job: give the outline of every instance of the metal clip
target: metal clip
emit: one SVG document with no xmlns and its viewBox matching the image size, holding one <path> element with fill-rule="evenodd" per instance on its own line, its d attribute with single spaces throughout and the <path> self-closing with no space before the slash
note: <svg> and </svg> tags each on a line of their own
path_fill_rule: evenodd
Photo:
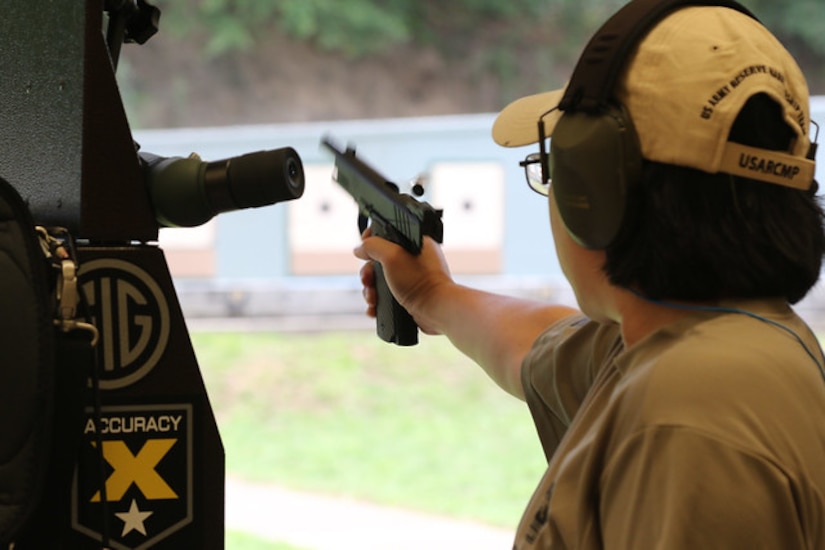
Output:
<svg viewBox="0 0 825 550">
<path fill-rule="evenodd" d="M 46 229 L 42 227 L 37 227 L 44 254 L 58 270 L 55 298 L 57 302 L 56 318 L 52 323 L 64 332 L 76 330 L 84 330 L 91 333 L 92 337 L 91 344 L 93 348 L 99 340 L 99 332 L 93 324 L 77 320 L 77 311 L 80 300 L 77 273 L 77 264 L 72 254 L 73 248 L 66 246 Z"/>
<path fill-rule="evenodd" d="M 92 348 L 97 344 L 100 334 L 94 325 L 76 320 L 78 304 L 80 300 L 77 275 L 77 264 L 71 259 L 63 259 L 60 264 L 61 268 L 58 277 L 56 292 L 58 317 L 53 323 L 66 333 L 73 330 L 86 330 L 92 334 Z"/>
<path fill-rule="evenodd" d="M 99 340 L 99 333 L 96 327 L 92 324 L 75 320 L 62 320 L 54 319 L 54 325 L 60 328 L 64 332 L 69 332 L 75 330 L 85 330 L 91 334 L 91 339 L 90 346 L 95 347 Z"/>
<path fill-rule="evenodd" d="M 61 262 L 61 268 L 58 277 L 57 293 L 56 297 L 58 302 L 58 316 L 61 321 L 70 320 L 76 318 L 77 307 L 79 300 L 77 285 L 77 276 L 75 263 L 69 259 L 63 259 Z"/>
</svg>

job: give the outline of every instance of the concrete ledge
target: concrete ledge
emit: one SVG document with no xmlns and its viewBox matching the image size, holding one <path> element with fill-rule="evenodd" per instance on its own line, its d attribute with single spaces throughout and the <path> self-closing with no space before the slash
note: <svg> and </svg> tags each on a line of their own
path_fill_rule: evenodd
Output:
<svg viewBox="0 0 825 550">
<path fill-rule="evenodd" d="M 374 322 L 364 315 L 365 306 L 357 277 L 342 278 L 305 277 L 263 281 L 237 281 L 227 282 L 188 280 L 175 281 L 178 299 L 188 324 L 193 328 L 211 326 L 216 329 L 232 320 L 237 325 L 253 329 L 257 326 L 271 330 L 296 330 L 305 331 L 355 328 L 366 329 L 374 326 Z M 573 306 L 577 303 L 567 282 L 530 277 L 467 276 L 456 278 L 459 282 L 477 288 L 507 295 L 541 300 Z M 825 331 L 825 291 L 819 284 L 807 297 L 793 308 L 817 331 Z"/>
</svg>

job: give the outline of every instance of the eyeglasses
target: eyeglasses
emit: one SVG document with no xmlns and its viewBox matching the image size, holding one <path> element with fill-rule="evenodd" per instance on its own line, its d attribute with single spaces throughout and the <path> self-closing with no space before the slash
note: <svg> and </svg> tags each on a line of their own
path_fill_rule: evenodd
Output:
<svg viewBox="0 0 825 550">
<path fill-rule="evenodd" d="M 534 153 L 528 154 L 524 160 L 519 163 L 525 170 L 525 174 L 528 185 L 533 191 L 543 196 L 548 196 L 552 180 L 552 157 L 548 154 L 546 146 L 547 138 L 545 131 L 544 117 L 556 110 L 556 106 L 540 116 L 538 122 L 539 146 L 539 153 Z"/>
<path fill-rule="evenodd" d="M 542 162 L 542 152 L 538 153 L 532 153 L 527 155 L 524 160 L 518 163 L 525 169 L 525 175 L 527 183 L 530 189 L 543 196 L 548 196 L 551 185 L 552 175 L 545 178 L 544 174 L 545 172 Z M 547 159 L 548 169 L 549 167 L 549 155 L 544 155 Z M 551 173 L 551 170 L 546 171 Z"/>
</svg>

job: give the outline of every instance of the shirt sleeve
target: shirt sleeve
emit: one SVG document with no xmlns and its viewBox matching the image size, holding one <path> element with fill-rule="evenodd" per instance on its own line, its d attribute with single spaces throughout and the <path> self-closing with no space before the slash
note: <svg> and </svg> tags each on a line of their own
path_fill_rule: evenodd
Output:
<svg viewBox="0 0 825 550">
<path fill-rule="evenodd" d="M 554 452 L 598 373 L 601 369 L 612 361 L 622 348 L 618 324 L 600 324 L 581 316 L 570 316 L 554 324 L 539 336 L 522 363 L 521 377 L 526 401 L 531 412 L 546 457 L 548 461 Z"/>
<path fill-rule="evenodd" d="M 604 549 L 622 549 L 633 548 L 683 550 L 701 548 L 806 548 L 794 496 L 798 491 L 794 481 L 768 459 L 747 452 L 686 427 L 660 426 L 643 430 L 626 441 L 610 460 L 602 475 L 599 505 Z"/>
</svg>

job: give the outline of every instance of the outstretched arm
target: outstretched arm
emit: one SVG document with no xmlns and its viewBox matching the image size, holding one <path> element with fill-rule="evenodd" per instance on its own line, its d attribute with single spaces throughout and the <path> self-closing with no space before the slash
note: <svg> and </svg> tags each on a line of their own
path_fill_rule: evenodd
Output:
<svg viewBox="0 0 825 550">
<path fill-rule="evenodd" d="M 355 255 L 361 259 L 378 261 L 382 264 L 389 287 L 398 301 L 413 317 L 424 333 L 446 335 L 456 348 L 480 365 L 494 381 L 506 391 L 519 398 L 524 398 L 520 375 L 521 363 L 537 336 L 550 324 L 577 311 L 571 308 L 501 295 L 470 288 L 454 282 L 441 249 L 435 241 L 425 237 L 421 253 L 417 256 L 411 255 L 402 248 L 381 238 L 371 236 L 367 230 L 361 245 L 355 249 Z M 368 263 L 361 269 L 361 278 L 368 307 L 367 314 L 375 317 L 376 298 L 372 265 Z"/>
</svg>

